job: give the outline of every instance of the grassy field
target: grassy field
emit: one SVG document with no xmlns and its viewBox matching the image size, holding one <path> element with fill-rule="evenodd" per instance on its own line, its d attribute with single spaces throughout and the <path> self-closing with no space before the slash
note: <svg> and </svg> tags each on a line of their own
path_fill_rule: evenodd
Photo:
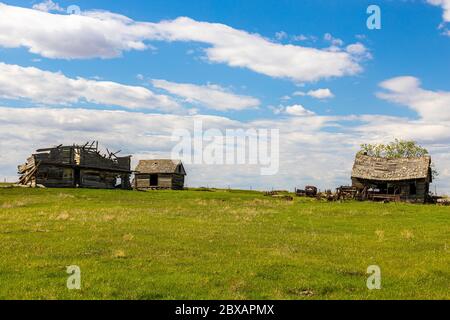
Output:
<svg viewBox="0 0 450 320">
<path fill-rule="evenodd" d="M 450 299 L 450 207 L 350 202 L 344 203 L 329 203 L 297 198 L 292 202 L 266 197 L 257 192 L 229 191 L 204 192 L 194 191 L 173 192 L 169 191 L 143 192 L 122 191 L 0 188 L 0 299 Z M 81 267 L 82 289 L 69 291 L 66 287 L 66 268 L 69 264 Z M 379 265 L 382 272 L 382 289 L 369 291 L 366 286 L 368 265 Z"/>
</svg>

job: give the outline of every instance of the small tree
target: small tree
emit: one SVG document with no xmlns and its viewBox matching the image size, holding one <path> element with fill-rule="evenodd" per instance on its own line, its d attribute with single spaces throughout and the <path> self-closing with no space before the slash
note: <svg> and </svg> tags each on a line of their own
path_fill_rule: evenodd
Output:
<svg viewBox="0 0 450 320">
<path fill-rule="evenodd" d="M 365 154 L 369 156 L 376 157 L 395 159 L 396 158 L 413 158 L 422 157 L 429 154 L 428 150 L 424 148 L 419 145 L 414 141 L 410 141 L 396 139 L 388 144 L 362 144 L 361 147 L 360 154 Z M 432 175 L 435 179 L 439 174 L 436 169 L 433 163 L 431 164 L 432 170 Z"/>
<path fill-rule="evenodd" d="M 428 150 L 424 148 L 419 145 L 414 141 L 408 141 L 396 139 L 388 144 L 361 144 L 361 152 L 373 157 L 392 158 L 412 158 L 421 157 L 429 154 Z"/>
</svg>

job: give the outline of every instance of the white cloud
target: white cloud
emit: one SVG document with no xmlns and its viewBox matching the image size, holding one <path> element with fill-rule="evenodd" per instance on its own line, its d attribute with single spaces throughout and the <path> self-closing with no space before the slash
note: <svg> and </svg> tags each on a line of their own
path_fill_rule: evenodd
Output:
<svg viewBox="0 0 450 320">
<path fill-rule="evenodd" d="M 308 95 L 315 98 L 320 99 L 322 99 L 333 98 L 334 96 L 330 89 L 326 88 L 327 89 L 322 89 L 312 90 L 308 92 Z"/>
<path fill-rule="evenodd" d="M 176 83 L 163 80 L 155 80 L 152 81 L 153 86 L 157 88 L 162 89 L 172 94 L 180 97 L 186 100 L 187 102 L 204 106 L 211 109 L 223 111 L 232 110 L 240 110 L 258 107 L 261 102 L 257 99 L 249 96 L 237 95 L 232 93 L 220 86 L 211 84 L 205 85 L 199 85 L 183 83 Z"/>
<path fill-rule="evenodd" d="M 326 33 L 324 36 L 324 40 L 325 40 L 331 43 L 332 46 L 336 46 L 339 47 L 344 45 L 344 41 L 338 38 L 334 38 L 330 33 Z"/>
<path fill-rule="evenodd" d="M 450 192 L 450 171 L 446 168 L 450 167 L 450 121 L 437 121 L 411 120 L 404 118 L 372 115 L 364 116 L 326 117 L 317 115 L 285 117 L 244 122 L 231 120 L 225 117 L 195 115 L 190 116 L 155 114 L 144 114 L 138 112 L 36 108 L 24 109 L 0 107 L 0 179 L 7 176 L 10 180 L 17 179 L 16 169 L 36 148 L 61 144 L 83 143 L 88 140 L 99 139 L 102 145 L 115 150 L 123 149 L 123 154 L 133 154 L 133 166 L 138 160 L 156 157 L 169 157 L 175 142 L 170 139 L 175 129 L 186 129 L 193 133 L 193 120 L 203 120 L 204 130 L 215 128 L 223 132 L 227 129 L 267 128 L 280 130 L 280 171 L 278 175 L 264 177 L 260 176 L 260 167 L 247 165 L 237 166 L 221 166 L 213 165 L 187 166 L 188 174 L 187 180 L 188 186 L 205 186 L 226 188 L 229 184 L 232 188 L 277 189 L 292 189 L 311 184 L 324 190 L 351 183 L 350 175 L 355 153 L 361 143 L 387 142 L 396 137 L 407 139 L 415 139 L 428 148 L 441 174 L 437 183 L 439 192 Z M 351 121 L 352 125 L 347 125 L 345 121 Z M 333 130 L 326 130 L 332 126 Z"/>
<path fill-rule="evenodd" d="M 41 11 L 48 12 L 55 11 L 59 12 L 63 12 L 65 11 L 59 4 L 54 2 L 51 0 L 46 0 L 42 2 L 37 4 L 34 4 L 32 8 Z"/>
<path fill-rule="evenodd" d="M 137 22 L 124 16 L 107 12 L 94 11 L 84 12 L 80 15 L 67 15 L 53 14 L 30 9 L 0 4 L 0 46 L 13 48 L 20 47 L 28 48 L 30 52 L 49 58 L 84 59 L 97 57 L 110 58 L 119 56 L 125 51 L 150 49 L 148 41 L 171 41 L 198 42 L 210 45 L 205 51 L 206 57 L 210 62 L 224 63 L 232 67 L 247 68 L 255 72 L 277 78 L 287 78 L 296 81 L 314 81 L 325 78 L 353 75 L 363 71 L 358 57 L 339 49 L 332 50 L 275 43 L 259 35 L 236 29 L 226 25 L 217 23 L 199 22 L 186 17 L 155 23 Z"/>
<path fill-rule="evenodd" d="M 292 37 L 292 40 L 295 41 L 306 41 L 310 39 L 311 38 L 305 35 L 301 34 L 300 35 L 296 35 Z"/>
<path fill-rule="evenodd" d="M 428 3 L 433 5 L 442 7 L 443 11 L 443 18 L 445 22 L 450 22 L 450 0 L 427 0 Z"/>
<path fill-rule="evenodd" d="M 347 52 L 356 54 L 360 55 L 365 53 L 367 49 L 366 50 L 365 46 L 360 43 L 355 43 L 357 44 L 352 44 L 346 47 Z"/>
<path fill-rule="evenodd" d="M 349 45 L 346 47 L 346 51 L 354 56 L 363 58 L 368 59 L 372 59 L 372 55 L 365 46 L 361 43 L 356 43 L 354 44 Z"/>
<path fill-rule="evenodd" d="M 333 98 L 335 97 L 331 90 L 327 88 L 322 89 L 312 90 L 311 90 L 307 92 L 299 91 L 294 92 L 293 95 L 296 96 L 309 96 L 318 99 L 326 99 Z"/>
<path fill-rule="evenodd" d="M 390 79 L 379 84 L 381 88 L 385 89 L 385 92 L 381 92 L 376 95 L 380 98 L 392 102 L 406 106 L 417 112 L 422 119 L 429 120 L 441 120 L 443 119 L 450 120 L 450 92 L 446 91 L 432 91 L 421 88 L 421 83 L 419 79 L 409 76 L 403 76 Z"/>
<path fill-rule="evenodd" d="M 243 67 L 276 78 L 289 78 L 296 81 L 313 81 L 324 78 L 352 75 L 360 72 L 362 68 L 351 54 L 342 51 L 334 52 L 307 47 L 296 46 L 291 44 L 283 45 L 271 42 L 259 35 L 237 30 L 223 24 L 199 22 L 188 18 L 179 18 L 172 21 L 164 21 L 155 26 L 160 33 L 159 37 L 163 40 L 182 41 L 196 41 L 211 44 L 212 48 L 204 49 L 208 59 L 213 62 L 225 63 L 233 67 Z"/>
<path fill-rule="evenodd" d="M 278 175 L 261 177 L 259 166 L 243 165 L 223 166 L 215 165 L 187 165 L 188 174 L 187 181 L 189 186 L 200 186 L 246 188 L 252 186 L 256 189 L 287 188 L 292 189 L 304 184 L 321 182 L 318 186 L 337 185 L 339 180 L 348 181 L 350 173 L 341 168 L 351 169 L 351 163 L 344 165 L 343 160 L 347 151 L 340 155 L 335 155 L 339 149 L 339 137 L 319 132 L 327 121 L 333 121 L 320 117 L 292 117 L 277 121 L 270 120 L 245 122 L 234 121 L 225 117 L 205 116 L 200 115 L 192 116 L 145 114 L 135 112 L 36 108 L 27 109 L 5 108 L 0 107 L 0 177 L 7 177 L 11 180 L 17 177 L 15 172 L 18 164 L 22 163 L 37 148 L 61 144 L 83 143 L 88 140 L 99 139 L 102 145 L 115 150 L 121 149 L 124 154 L 133 154 L 133 166 L 138 160 L 156 157 L 169 157 L 175 142 L 171 140 L 172 133 L 177 129 L 186 129 L 193 132 L 193 120 L 202 120 L 204 129 L 217 129 L 224 133 L 226 129 L 280 129 L 281 168 Z M 326 174 L 319 168 L 328 161 L 341 166 L 337 171 L 329 170 Z M 327 150 L 321 146 L 324 142 L 333 144 Z M 305 163 L 299 168 L 298 163 Z M 351 158 L 354 151 L 349 152 Z M 291 170 L 294 165 L 297 170 Z"/>
<path fill-rule="evenodd" d="M 72 79 L 67 77 L 61 73 L 57 73 L 46 71 L 33 67 L 24 67 L 0 63 L 0 97 L 8 99 L 23 99 L 30 100 L 39 104 L 62 105 L 71 105 L 85 101 L 96 104 L 117 106 L 129 109 L 149 109 L 167 111 L 180 111 L 180 105 L 169 97 L 164 95 L 158 95 L 143 87 L 123 85 L 115 82 L 90 80 L 83 78 Z"/>
<path fill-rule="evenodd" d="M 315 115 L 315 113 L 303 107 L 302 105 L 296 104 L 297 105 L 293 105 L 285 107 L 283 113 L 287 114 L 287 115 L 303 117 L 306 116 L 311 116 Z"/>
<path fill-rule="evenodd" d="M 447 29 L 446 26 L 450 21 L 450 0 L 427 0 L 427 2 L 433 5 L 442 7 L 443 11 L 443 21 L 441 25 L 440 24 L 439 29 L 443 29 L 442 33 L 447 36 L 450 36 L 450 30 Z"/>
<path fill-rule="evenodd" d="M 0 46 L 11 48 L 23 47 L 28 48 L 30 52 L 49 58 L 78 59 L 97 58 L 113 58 L 121 55 L 123 51 L 149 49 L 143 41 L 151 36 L 152 32 L 150 25 L 142 23 L 136 23 L 126 17 L 105 12 L 84 12 L 80 15 L 70 15 L 54 14 L 37 10 L 6 5 L 0 2 Z"/>
<path fill-rule="evenodd" d="M 287 38 L 288 36 L 288 34 L 287 33 L 283 31 L 280 31 L 275 33 L 275 38 L 280 41 Z"/>
</svg>

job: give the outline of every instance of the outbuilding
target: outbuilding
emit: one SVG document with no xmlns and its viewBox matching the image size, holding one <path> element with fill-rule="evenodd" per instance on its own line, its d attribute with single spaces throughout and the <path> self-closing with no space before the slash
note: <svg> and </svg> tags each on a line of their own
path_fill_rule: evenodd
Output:
<svg viewBox="0 0 450 320">
<path fill-rule="evenodd" d="M 95 141 L 84 145 L 70 145 L 66 146 L 62 145 L 55 147 L 40 149 L 30 156 L 25 164 L 18 166 L 18 172 L 20 175 L 19 184 L 32 187 L 39 186 L 43 186 L 49 188 L 72 188 L 76 187 L 85 188 L 111 189 L 116 188 L 131 189 L 130 178 L 131 172 L 130 168 L 131 164 L 131 156 L 117 157 L 118 152 L 113 153 L 107 150 L 107 154 L 101 154 L 98 147 L 98 142 Z"/>
<path fill-rule="evenodd" d="M 428 199 L 432 178 L 431 157 L 426 156 L 415 158 L 388 158 L 374 157 L 359 153 L 356 157 L 352 172 L 352 186 L 356 188 L 362 200 L 386 200 L 425 203 Z"/>
<path fill-rule="evenodd" d="M 162 159 L 156 160 L 141 160 L 136 168 L 134 183 L 134 187 L 139 190 L 154 189 L 164 189 L 181 190 L 184 188 L 185 176 L 187 175 L 184 167 L 181 161 L 178 160 Z"/>
</svg>

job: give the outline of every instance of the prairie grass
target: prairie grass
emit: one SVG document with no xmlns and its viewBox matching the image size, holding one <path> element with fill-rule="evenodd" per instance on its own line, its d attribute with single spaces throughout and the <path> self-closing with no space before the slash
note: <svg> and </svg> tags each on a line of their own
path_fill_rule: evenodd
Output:
<svg viewBox="0 0 450 320">
<path fill-rule="evenodd" d="M 231 190 L 138 192 L 114 190 L 0 188 L 0 299 L 450 299 L 450 207 L 425 205 L 366 203 L 353 202 L 333 203 L 297 198 L 292 202 L 266 197 L 262 193 Z M 370 264 L 380 266 L 382 273 L 382 289 L 370 291 L 366 288 L 367 268 Z M 66 287 L 67 276 L 66 267 L 74 264 L 81 268 L 82 290 L 69 291 Z"/>
</svg>

